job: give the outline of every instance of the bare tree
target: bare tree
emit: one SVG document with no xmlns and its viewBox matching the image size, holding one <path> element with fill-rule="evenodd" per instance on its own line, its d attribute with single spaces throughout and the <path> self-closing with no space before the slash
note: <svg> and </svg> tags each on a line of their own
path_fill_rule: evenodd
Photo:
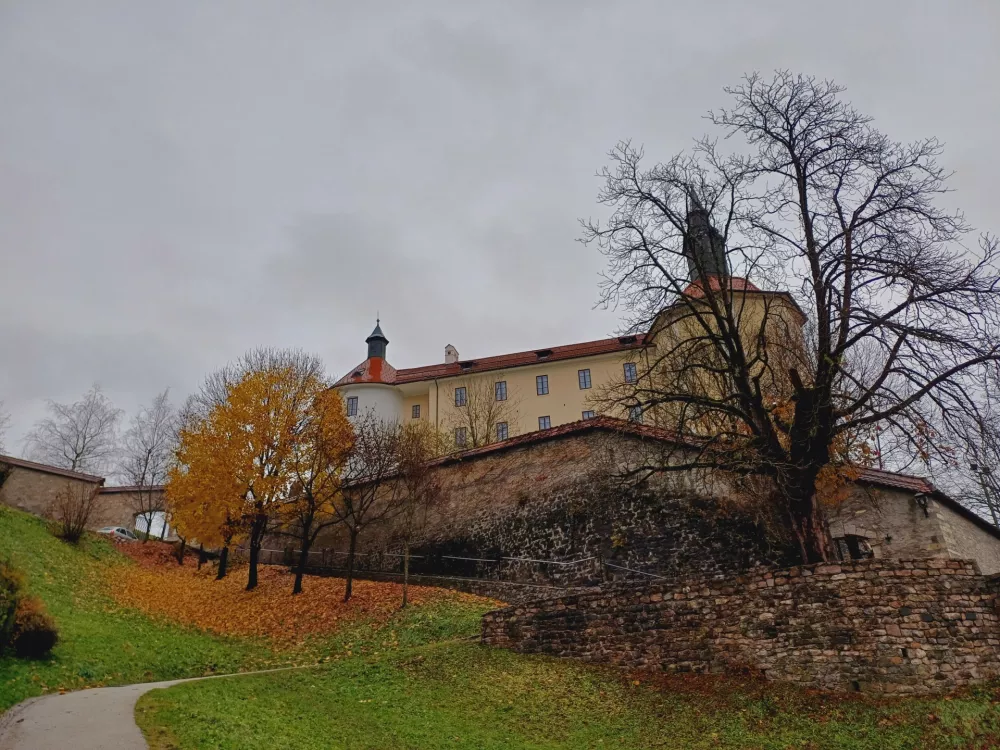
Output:
<svg viewBox="0 0 1000 750">
<path fill-rule="evenodd" d="M 296 539 L 299 547 L 292 594 L 300 594 L 310 551 L 317 538 L 324 531 L 344 521 L 337 511 L 337 504 L 340 497 L 342 473 L 353 448 L 353 429 L 346 416 L 343 400 L 337 391 L 330 389 L 316 397 L 300 428 L 291 463 L 293 481 L 291 495 L 283 505 L 281 517 L 284 527 L 283 533 Z"/>
<path fill-rule="evenodd" d="M 95 384 L 80 401 L 70 404 L 62 404 L 52 401 L 47 402 L 50 416 L 38 422 L 28 434 L 25 441 L 31 459 L 63 468 L 95 474 L 104 474 L 114 463 L 117 449 L 118 427 L 122 414 L 101 391 L 99 386 Z"/>
<path fill-rule="evenodd" d="M 747 147 L 726 156 L 712 138 L 699 141 L 694 151 L 644 169 L 642 150 L 623 141 L 612 152 L 600 200 L 613 210 L 608 220 L 584 222 L 584 241 L 596 243 L 609 260 L 602 299 L 628 308 L 631 331 L 653 330 L 657 340 L 621 405 L 652 413 L 660 425 L 691 438 L 688 447 L 648 468 L 655 471 L 705 468 L 766 477 L 807 562 L 831 556 L 817 493 L 831 464 L 847 465 L 871 452 L 872 434 L 878 430 L 884 463 L 949 457 L 964 420 L 978 414 L 977 387 L 998 366 L 1000 314 L 996 240 L 984 235 L 976 252 L 960 244 L 968 229 L 961 217 L 936 206 L 948 176 L 935 162 L 942 148 L 933 138 L 905 145 L 891 140 L 840 98 L 843 88 L 781 71 L 769 80 L 753 74 L 728 92 L 733 107 L 708 115 L 725 137 L 743 136 Z M 787 350 L 775 357 L 783 333 L 808 315 L 800 356 Z M 755 285 L 790 290 L 787 294 L 758 292 Z"/>
<path fill-rule="evenodd" d="M 334 506 L 334 512 L 338 520 L 345 525 L 349 538 L 348 563 L 344 601 L 351 598 L 358 539 L 362 531 L 373 523 L 398 512 L 399 484 L 394 480 L 398 472 L 399 450 L 401 430 L 398 423 L 381 419 L 374 411 L 368 411 L 354 422 L 355 439 L 353 448 L 342 475 L 343 484 L 339 500 Z"/>
<path fill-rule="evenodd" d="M 165 513 L 162 487 L 166 482 L 176 446 L 176 412 L 170 403 L 168 389 L 154 397 L 152 404 L 140 408 L 123 437 L 119 457 L 118 473 L 127 484 L 137 489 L 130 496 L 135 514 L 144 520 L 144 540 L 148 541 L 155 515 Z"/>
<path fill-rule="evenodd" d="M 457 381 L 455 385 L 456 390 L 463 393 L 464 403 L 456 403 L 454 410 L 446 425 L 452 434 L 455 447 L 461 449 L 485 446 L 514 435 L 519 414 L 519 397 L 509 394 L 506 385 L 507 378 L 503 370 L 488 376 L 479 376 Z M 460 443 L 459 435 L 464 436 L 464 443 Z"/>
<path fill-rule="evenodd" d="M 59 537 L 71 543 L 77 543 L 88 526 L 91 517 L 99 504 L 101 483 L 84 483 L 73 481 L 67 481 L 62 489 L 55 496 L 49 509 L 49 516 L 59 524 Z"/>
<path fill-rule="evenodd" d="M 446 446 L 442 436 L 426 422 L 411 422 L 402 429 L 399 440 L 398 455 L 398 473 L 401 492 L 399 499 L 399 508 L 397 526 L 401 531 L 403 546 L 403 577 L 402 608 L 407 607 L 411 546 L 427 526 L 430 511 L 440 497 L 441 489 L 435 480 L 431 460 L 445 452 Z"/>
<path fill-rule="evenodd" d="M 0 454 L 5 453 L 5 446 L 4 441 L 5 435 L 10 425 L 10 417 L 9 413 L 5 411 L 3 401 L 0 399 Z"/>
</svg>

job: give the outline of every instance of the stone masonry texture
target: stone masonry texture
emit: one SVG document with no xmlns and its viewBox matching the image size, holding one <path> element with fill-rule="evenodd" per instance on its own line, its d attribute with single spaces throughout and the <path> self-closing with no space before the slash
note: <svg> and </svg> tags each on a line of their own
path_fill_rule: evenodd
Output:
<svg viewBox="0 0 1000 750">
<path fill-rule="evenodd" d="M 482 642 L 524 653 L 541 653 L 632 668 L 680 672 L 714 673 L 750 669 L 768 678 L 825 690 L 852 690 L 896 694 L 921 694 L 942 692 L 983 682 L 1000 675 L 1000 625 L 996 611 L 998 580 L 981 575 L 972 561 L 933 559 L 906 561 L 873 559 L 860 562 L 793 567 L 726 577 L 696 577 L 643 587 L 624 582 L 585 593 L 522 604 L 485 614 L 482 625 Z"/>
</svg>

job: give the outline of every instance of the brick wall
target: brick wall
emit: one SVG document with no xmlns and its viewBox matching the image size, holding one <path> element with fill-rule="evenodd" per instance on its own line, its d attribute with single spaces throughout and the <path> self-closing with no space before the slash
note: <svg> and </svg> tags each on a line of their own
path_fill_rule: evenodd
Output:
<svg viewBox="0 0 1000 750">
<path fill-rule="evenodd" d="M 527 653 L 543 653 L 629 667 L 680 672 L 718 672 L 747 667 L 761 672 L 769 679 L 793 682 L 809 688 L 897 693 L 930 693 L 976 684 L 1000 674 L 1000 627 L 996 611 L 997 581 L 980 575 L 972 562 L 938 559 L 903 562 L 884 560 L 774 570 L 728 578 L 701 578 L 644 587 L 619 585 L 595 592 L 538 601 L 489 613 L 483 617 L 482 642 Z"/>
</svg>

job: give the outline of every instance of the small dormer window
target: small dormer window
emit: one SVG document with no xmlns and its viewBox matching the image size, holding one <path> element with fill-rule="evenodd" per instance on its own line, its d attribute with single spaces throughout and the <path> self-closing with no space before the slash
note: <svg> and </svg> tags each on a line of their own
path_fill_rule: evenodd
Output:
<svg viewBox="0 0 1000 750">
<path fill-rule="evenodd" d="M 622 336 L 618 338 L 619 343 L 625 345 L 633 344 L 637 342 L 637 337 L 634 335 L 629 335 L 627 336 Z"/>
<path fill-rule="evenodd" d="M 545 349 L 541 350 L 536 350 L 535 354 L 538 359 L 544 359 L 550 357 L 553 353 L 551 349 Z"/>
<path fill-rule="evenodd" d="M 466 371 L 472 369 L 477 363 L 474 361 L 470 360 L 468 361 L 460 362 L 459 364 L 461 369 Z"/>
</svg>

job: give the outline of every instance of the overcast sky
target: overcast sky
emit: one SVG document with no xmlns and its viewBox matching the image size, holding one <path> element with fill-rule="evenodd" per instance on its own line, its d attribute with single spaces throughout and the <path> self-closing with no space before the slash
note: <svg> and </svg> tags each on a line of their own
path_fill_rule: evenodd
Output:
<svg viewBox="0 0 1000 750">
<path fill-rule="evenodd" d="M 943 163 L 955 171 L 953 199 L 975 227 L 1000 232 L 996 182 L 1000 167 L 1000 3 L 995 0 L 837 2 L 555 2 L 390 2 L 5 0 L 0 3 L 0 396 L 13 418 L 7 449 L 20 453 L 23 434 L 44 413 L 45 399 L 75 400 L 95 381 L 128 412 L 168 385 L 179 402 L 209 372 L 256 345 L 299 347 L 318 353 L 337 376 L 365 358 L 364 341 L 380 311 L 393 366 L 406 367 L 441 362 L 446 343 L 473 357 L 605 337 L 617 332 L 618 314 L 593 309 L 602 258 L 577 242 L 579 218 L 596 214 L 597 172 L 616 139 L 643 142 L 650 158 L 667 158 L 706 131 L 705 110 L 727 103 L 722 90 L 746 72 L 784 67 L 842 82 L 853 103 L 901 141 L 934 134 L 947 143 Z"/>
</svg>

